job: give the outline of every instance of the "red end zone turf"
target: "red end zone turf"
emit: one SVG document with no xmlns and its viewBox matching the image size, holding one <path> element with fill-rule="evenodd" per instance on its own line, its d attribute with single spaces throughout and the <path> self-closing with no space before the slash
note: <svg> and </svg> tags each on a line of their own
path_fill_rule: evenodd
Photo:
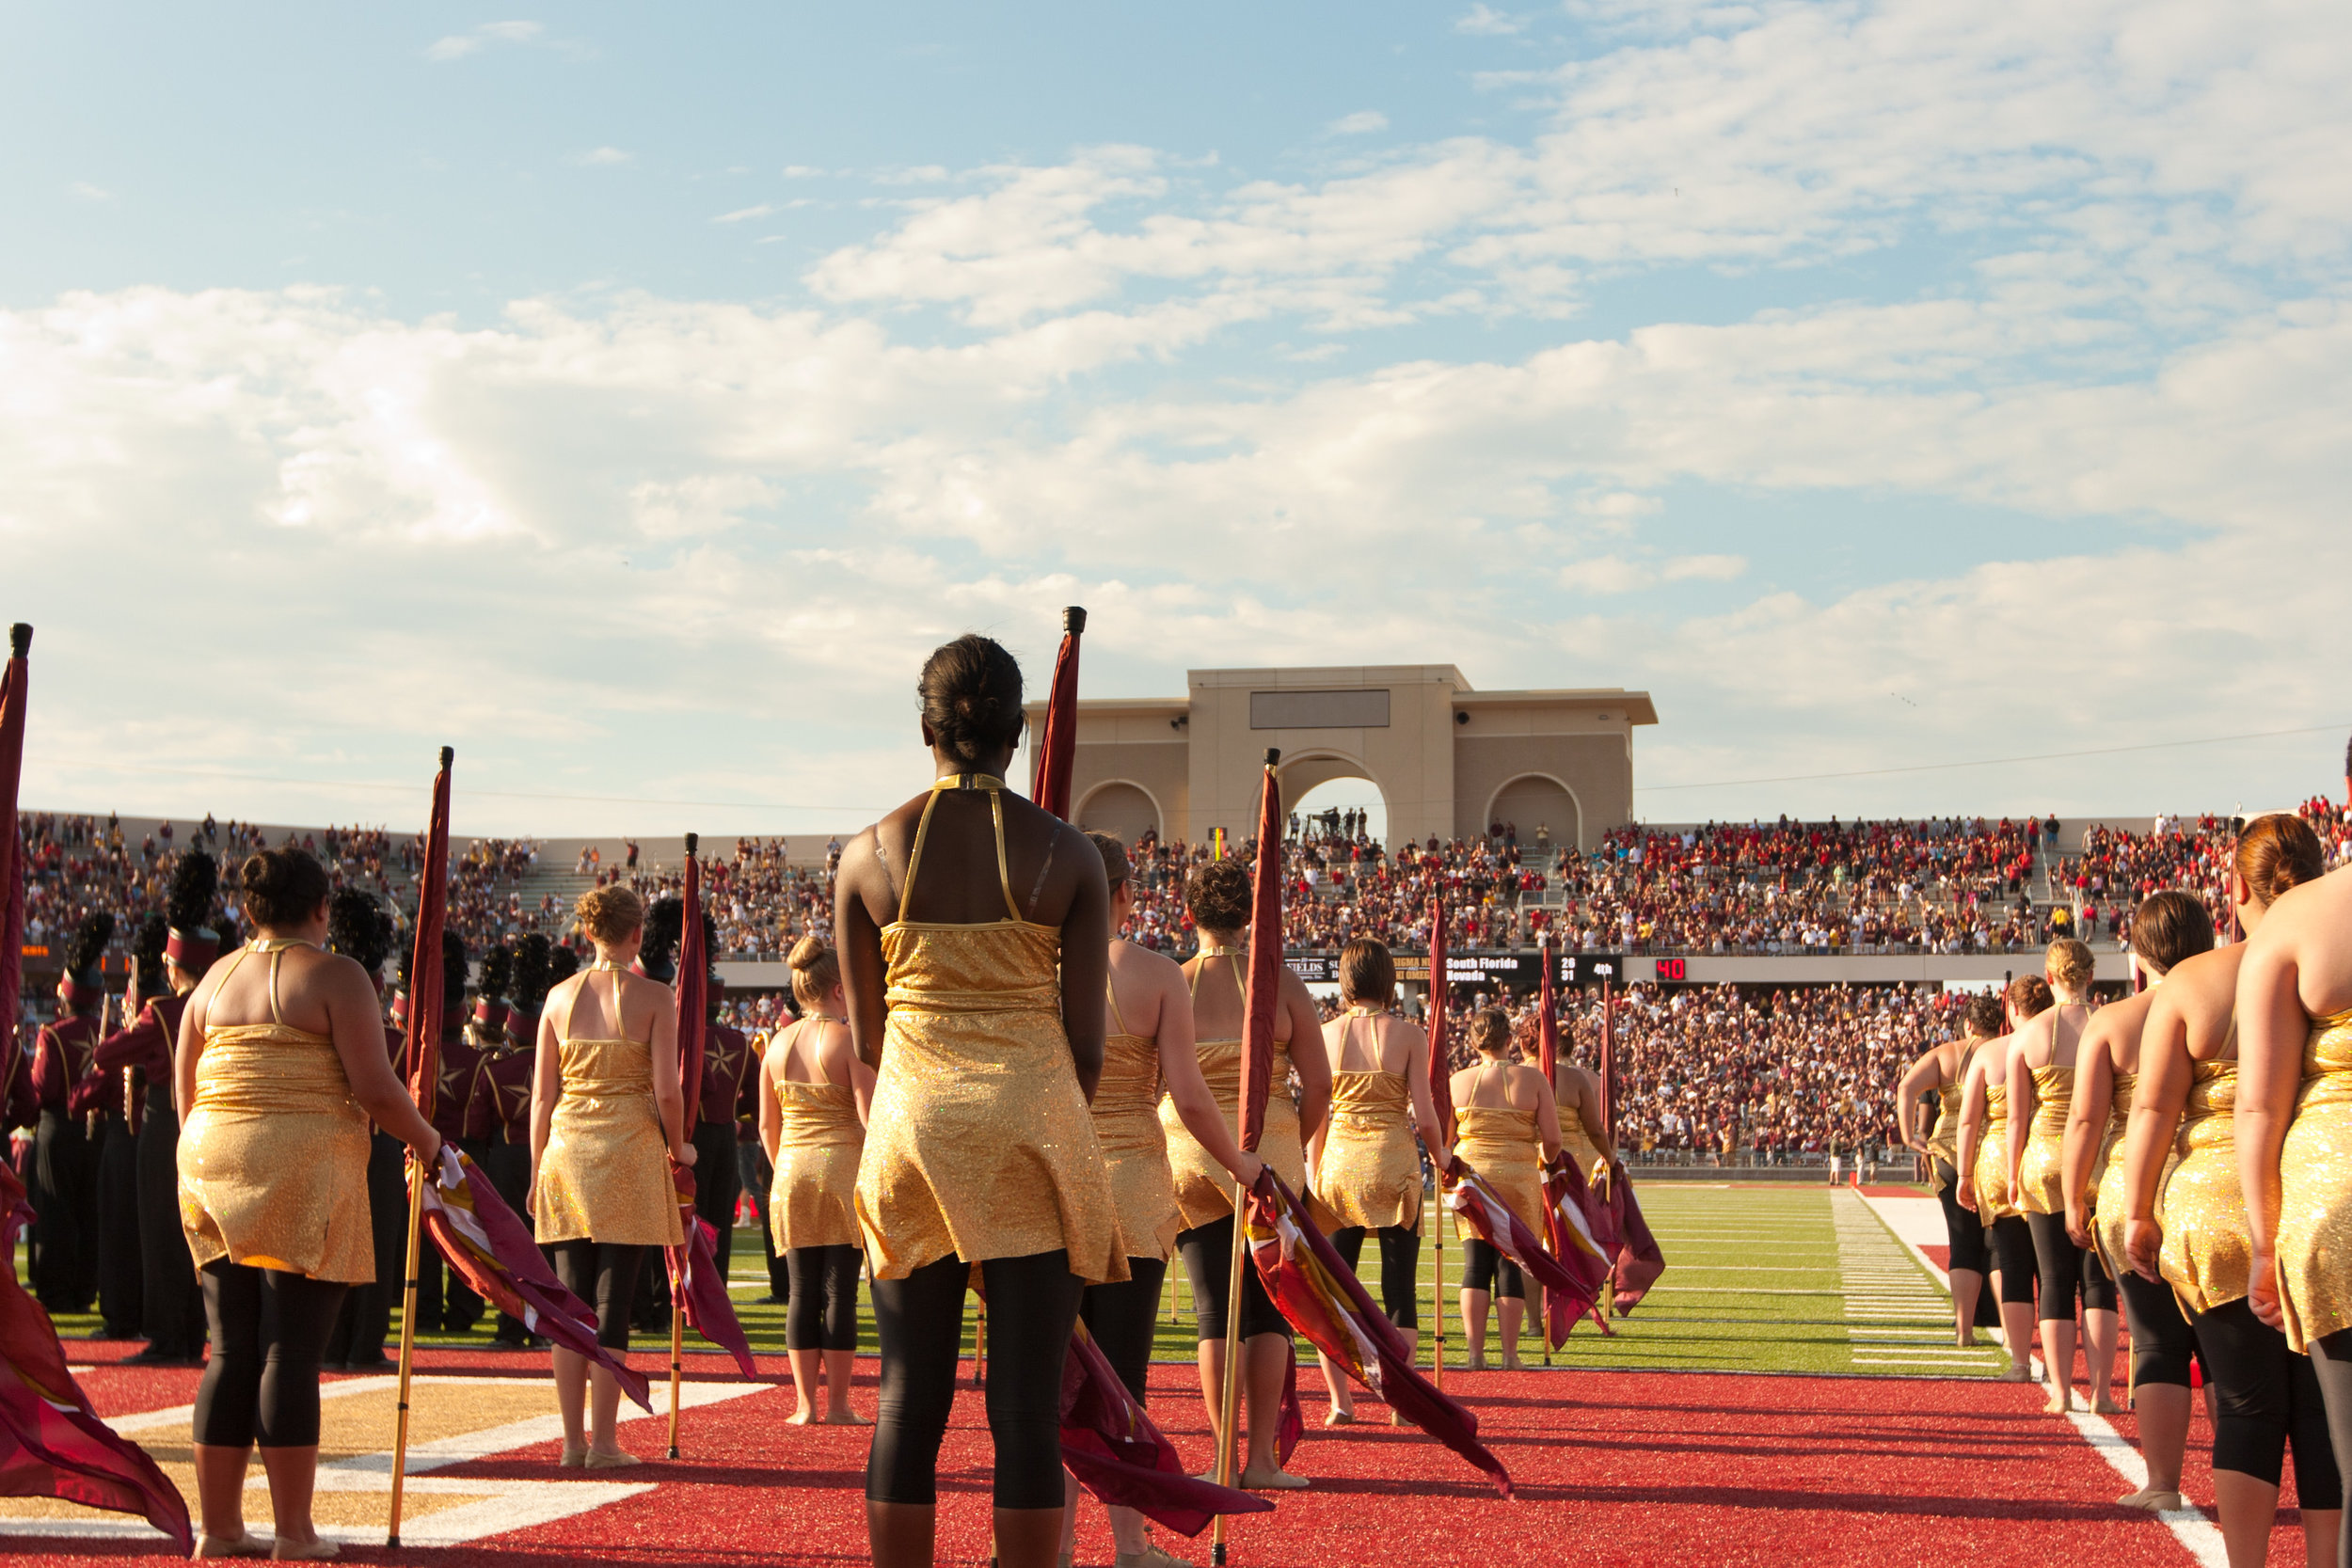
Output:
<svg viewBox="0 0 2352 1568">
<path fill-rule="evenodd" d="M 1294 1466 L 1316 1486 L 1281 1499 L 1279 1513 L 1236 1523 L 1233 1565 L 1756 1563 L 1775 1565 L 2042 1564 L 2063 1560 L 2159 1564 L 2191 1560 L 2159 1522 L 2111 1505 L 2123 1486 L 2064 1419 L 2041 1416 L 2033 1388 L 1963 1381 L 1531 1371 L 1449 1374 L 1449 1388 L 1479 1410 L 1485 1437 L 1515 1473 L 1520 1499 L 1506 1504 L 1435 1444 L 1385 1425 L 1379 1405 L 1359 1402 L 1372 1424 L 1310 1435 Z M 683 1462 L 661 1462 L 662 1422 L 625 1424 L 622 1441 L 649 1463 L 611 1479 L 656 1483 L 656 1490 L 570 1518 L 447 1549 L 346 1547 L 345 1561 L 421 1560 L 464 1568 L 576 1562 L 833 1564 L 864 1561 L 863 1430 L 787 1427 L 789 1386 L 687 1413 Z M 964 1387 L 942 1459 L 940 1562 L 984 1563 L 988 1545 L 989 1450 L 980 1394 Z M 104 1368 L 85 1374 L 94 1399 L 111 1412 L 186 1402 L 195 1374 Z M 1153 1409 L 1190 1456 L 1207 1457 L 1206 1425 L 1190 1369 L 1153 1367 Z M 436 1472 L 437 1476 L 562 1480 L 551 1443 Z M 48 1555 L 22 1537 L 7 1542 L 16 1560 L 69 1565 L 153 1555 L 124 1544 Z M 438 1354 L 434 1370 L 528 1372 L 544 1359 Z M 1084 1504 L 1079 1561 L 1107 1563 L 1111 1548 L 1102 1511 Z M 1162 1536 L 1169 1549 L 1205 1564 L 1209 1544 Z M 862 1364 L 857 1405 L 872 1410 L 871 1362 Z M 2210 1481 L 2193 1461 L 2191 1495 L 2210 1502 Z M 1307 1415 L 1319 1424 L 1323 1401 L 1310 1370 Z M 248 1502 L 255 1525 L 267 1520 L 260 1492 Z"/>
</svg>

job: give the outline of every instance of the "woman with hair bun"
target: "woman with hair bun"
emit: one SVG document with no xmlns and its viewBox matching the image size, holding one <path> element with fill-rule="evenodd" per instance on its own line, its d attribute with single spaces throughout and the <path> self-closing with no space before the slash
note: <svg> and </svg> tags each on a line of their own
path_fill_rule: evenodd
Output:
<svg viewBox="0 0 2352 1568">
<path fill-rule="evenodd" d="M 2015 976 L 2003 992 L 2004 1020 L 2010 1031 L 1984 1042 L 1972 1054 L 1963 1074 L 1957 1169 L 1961 1172 L 1956 1202 L 1978 1214 L 1990 1238 L 2005 1343 L 2011 1364 L 1996 1376 L 2003 1382 L 2030 1382 L 2034 1322 L 2034 1293 L 2039 1273 L 2030 1229 L 2015 1204 L 2010 1186 L 2010 1139 L 2021 1135 L 2009 1115 L 2009 1061 L 2020 1030 L 2053 1005 L 2053 994 L 2043 975 Z"/>
<path fill-rule="evenodd" d="M 1330 1115 L 1306 1147 L 1313 1196 L 1339 1223 L 1332 1244 L 1352 1270 L 1357 1267 L 1367 1232 L 1378 1236 L 1383 1312 L 1412 1348 L 1418 1341 L 1418 1271 L 1422 1214 L 1422 1149 L 1439 1169 L 1446 1162 L 1446 1140 L 1438 1126 L 1428 1080 L 1427 1037 L 1418 1026 L 1392 1013 L 1396 972 L 1388 947 L 1376 940 L 1359 937 L 1343 946 L 1338 963 L 1343 1014 L 1322 1027 L 1332 1075 Z M 1349 1380 L 1320 1355 L 1331 1406 L 1327 1424 L 1347 1424 L 1355 1418 Z"/>
<path fill-rule="evenodd" d="M 2140 1042 L 2139 1071 L 2124 1148 L 2125 1246 L 2130 1264 L 2145 1278 L 2169 1283 L 2187 1313 L 2214 1396 L 2213 1480 L 2220 1525 L 2233 1566 L 2263 1562 L 2275 1517 L 2285 1450 L 2291 1443 L 2307 1547 L 2316 1562 L 2337 1542 L 2343 1492 L 2322 1393 L 2310 1358 L 2295 1354 L 2281 1331 L 2261 1321 L 2249 1300 L 2253 1275 L 2254 1233 L 2242 1191 L 2233 1134 L 2238 1048 L 2237 983 L 2249 944 L 2243 942 L 2185 958 L 2171 970 L 2151 1006 Z M 2231 881 L 2241 929 L 2258 934 L 2271 903 L 2286 890 L 2320 878 L 2324 857 L 2314 833 L 2296 817 L 2274 813 L 2249 823 L 2239 835 Z"/>
<path fill-rule="evenodd" d="M 2009 1151 L 2010 1185 L 2015 1205 L 2026 1217 L 2039 1267 L 2041 1336 L 2049 1380 L 2048 1414 L 2062 1413 L 2072 1406 L 2076 1301 L 2080 1297 L 2086 1367 L 2095 1412 L 2115 1413 L 2110 1383 L 2119 1325 L 2115 1284 L 2094 1254 L 2087 1254 L 2067 1235 L 2061 1154 L 2075 1086 L 2075 1064 L 2082 1033 L 2090 1019 L 2086 998 L 2093 974 L 2093 957 L 2084 942 L 2066 937 L 2049 944 L 2043 969 L 2055 1004 L 2018 1032 L 2008 1063 L 2008 1100 L 2013 1132 Z"/>
<path fill-rule="evenodd" d="M 1457 1118 L 1454 1157 L 1484 1177 L 1534 1233 L 1542 1235 L 1546 1206 L 1538 1150 L 1545 1165 L 1561 1156 L 1562 1139 L 1553 1087 L 1539 1069 L 1508 1060 L 1512 1034 L 1509 1017 L 1502 1008 L 1488 1006 L 1474 1015 L 1469 1035 L 1480 1061 L 1453 1074 L 1449 1087 Z M 1519 1267 L 1487 1243 L 1474 1237 L 1464 1240 L 1465 1269 L 1459 1295 L 1470 1370 L 1484 1370 L 1486 1317 L 1490 1294 L 1498 1292 L 1503 1370 L 1519 1368 L 1518 1348 L 1525 1304 L 1525 1281 Z"/>
<path fill-rule="evenodd" d="M 590 968 L 550 989 L 541 1018 L 532 1096 L 531 1210 L 538 1242 L 552 1252 L 557 1275 L 568 1291 L 596 1308 L 598 1344 L 626 1353 L 636 1281 L 647 1246 L 679 1246 L 685 1237 L 666 1161 L 691 1168 L 696 1154 L 685 1137 L 673 995 L 665 985 L 630 971 L 645 937 L 645 908 L 636 892 L 616 884 L 592 890 L 578 902 L 575 918 L 598 955 Z M 551 1356 L 564 1433 L 561 1466 L 607 1469 L 637 1464 L 614 1439 L 620 1389 L 610 1371 L 558 1345 Z"/>
<path fill-rule="evenodd" d="M 2283 1331 L 2288 1349 L 2305 1353 L 2324 1398 L 2338 1470 L 2352 1470 L 2352 867 L 2285 889 L 2274 863 L 2267 879 L 2280 895 L 2247 944 L 2237 984 L 2241 1067 L 2235 1133 L 2251 1237 L 2249 1306 L 2265 1323 Z M 2339 1540 L 2338 1563 L 2352 1561 L 2352 1540 Z"/>
<path fill-rule="evenodd" d="M 875 1078 L 873 1070 L 856 1055 L 848 1025 L 838 955 L 814 934 L 802 936 L 789 955 L 794 997 L 803 1016 L 776 1033 L 762 1061 L 759 1079 L 759 1135 L 774 1173 L 768 1205 L 772 1245 L 790 1270 L 786 1341 L 799 1402 L 790 1422 L 866 1425 L 849 1403 L 857 1333 L 857 1292 L 864 1250 L 855 1210 L 856 1180 Z M 816 1393 L 820 1378 L 826 1394 L 824 1413 L 818 1415 Z"/>
<path fill-rule="evenodd" d="M 1947 1226 L 1948 1248 L 1947 1263 L 1955 1315 L 1956 1345 L 1973 1347 L 1981 1294 L 1991 1266 L 1985 1227 L 1974 1212 L 1962 1208 L 1957 1197 L 1959 1182 L 1958 1144 L 1964 1080 L 1971 1059 L 1983 1043 L 2003 1034 L 2002 1004 L 1992 995 L 1972 996 L 1964 1009 L 1962 1038 L 1946 1041 L 1921 1054 L 1908 1070 L 1898 1090 L 1898 1111 L 1906 1146 L 1928 1155 Z M 1924 1135 L 1913 1126 L 1926 1095 L 1938 1096 L 1938 1109 L 1931 1134 Z"/>
<path fill-rule="evenodd" d="M 195 987 L 183 1012 L 175 1068 L 177 1102 L 187 1108 L 178 1149 L 182 1223 L 199 1275 L 213 1347 L 194 1404 L 194 1459 L 202 1517 L 198 1556 L 262 1555 L 244 1528 L 243 1497 L 248 1450 L 258 1442 L 268 1477 L 278 1559 L 334 1557 L 337 1548 L 317 1537 L 310 1508 L 317 1462 L 320 1360 L 348 1287 L 373 1279 L 366 1173 L 371 1118 L 430 1164 L 441 1141 L 409 1099 L 388 1062 L 376 990 L 358 962 L 323 950 L 328 927 L 327 875 L 309 853 L 289 847 L 254 854 L 242 866 L 242 904 L 256 936 Z"/>
<path fill-rule="evenodd" d="M 953 1403 L 965 1293 L 977 1264 L 991 1309 L 987 1416 L 994 1447 L 994 1538 L 1003 1568 L 1050 1568 L 1064 1521 L 1059 1421 L 1062 1371 L 1084 1286 L 1128 1277 L 1105 1161 L 1086 1108 L 1103 1063 L 1108 901 L 1101 862 L 1073 828 L 1004 787 L 1024 721 L 1019 665 L 993 641 L 969 634 L 933 651 L 918 680 L 922 736 L 936 777 L 931 787 L 858 835 L 844 852 L 835 882 L 835 915 L 851 1039 L 877 1075 L 854 1202 L 872 1267 L 882 1386 L 866 1478 L 870 1544 L 882 1568 L 932 1562 L 937 1456 Z"/>
<path fill-rule="evenodd" d="M 1240 1059 L 1246 1018 L 1247 945 L 1255 879 L 1248 862 L 1236 858 L 1202 863 L 1188 878 L 1184 895 L 1201 942 L 1196 957 L 1183 966 L 1192 1004 L 1200 1069 L 1232 1138 L 1239 1139 Z M 1233 1234 L 1232 1174 L 1197 1137 L 1171 1099 L 1159 1111 L 1184 1229 L 1175 1239 L 1189 1278 L 1195 1309 L 1200 1373 L 1212 1431 L 1220 1423 Z M 1330 1089 L 1328 1057 L 1319 1047 L 1321 1023 L 1311 994 L 1288 966 L 1279 967 L 1270 1089 L 1257 1154 L 1297 1194 L 1306 1191 L 1304 1139 L 1319 1131 L 1327 1111 Z M 1255 1268 L 1244 1261 L 1240 1334 L 1248 1446 L 1240 1484 L 1254 1490 L 1295 1490 L 1309 1482 L 1282 1470 L 1275 1453 L 1279 1413 L 1293 1354 L 1293 1328 L 1268 1295 Z M 1289 1086 L 1295 1072 L 1300 1088 L 1295 1101 Z"/>
<path fill-rule="evenodd" d="M 1188 1135 L 1224 1168 L 1230 1180 L 1253 1183 L 1262 1162 L 1240 1148 L 1202 1075 L 1194 1040 L 1192 1009 L 1184 972 L 1173 960 L 1118 936 L 1135 912 L 1131 863 L 1123 842 L 1111 834 L 1087 834 L 1102 860 L 1111 899 L 1104 1069 L 1089 1109 L 1106 1160 L 1130 1275 L 1126 1282 L 1089 1284 L 1081 1302 L 1081 1316 L 1102 1353 L 1138 1403 L 1148 1402 L 1148 1370 L 1168 1260 L 1183 1225 L 1161 1115 L 1162 1090 Z M 1139 1513 L 1113 1505 L 1106 1510 L 1116 1544 L 1116 1568 L 1187 1568 L 1151 1541 Z M 1065 1481 L 1064 1560 L 1074 1555 L 1079 1487 L 1073 1476 Z"/>
<path fill-rule="evenodd" d="M 2133 1407 L 2148 1475 L 2147 1485 L 2119 1499 L 2123 1505 L 2160 1512 L 2181 1509 L 2180 1476 L 2191 1414 L 2190 1368 L 2195 1347 L 2194 1336 L 2169 1287 L 2140 1277 L 2126 1262 L 2123 1242 L 2125 1162 L 2119 1155 L 2138 1078 L 2141 1039 L 2157 988 L 2181 961 L 2214 947 L 2213 924 L 2200 898 L 2169 889 L 2145 898 L 2132 916 L 2132 964 L 2148 987 L 2132 997 L 2108 1004 L 2090 1017 L 2078 1044 L 2072 1112 L 2063 1148 L 2062 1190 L 2070 1239 L 2096 1256 L 2118 1286 L 2133 1345 Z"/>
</svg>

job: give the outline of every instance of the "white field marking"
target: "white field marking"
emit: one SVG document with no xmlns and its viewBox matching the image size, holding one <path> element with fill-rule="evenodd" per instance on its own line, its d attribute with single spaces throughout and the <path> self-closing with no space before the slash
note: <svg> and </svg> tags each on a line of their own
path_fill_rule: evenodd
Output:
<svg viewBox="0 0 2352 1568">
<path fill-rule="evenodd" d="M 1921 1237 L 1933 1245 L 1947 1240 L 1939 1200 L 1931 1198 L 1857 1196 L 1891 1234 L 1905 1246 L 1948 1292 L 1948 1275 L 1921 1250 Z M 2148 1478 L 2143 1457 L 2104 1417 L 2094 1412 L 2070 1410 L 2066 1417 L 2085 1440 L 2135 1492 L 2146 1488 Z M 2194 1507 L 2155 1514 L 2201 1568 L 2229 1568 L 2225 1543 L 2217 1526 L 2200 1510 Z M 2044 1367 L 2038 1354 L 2028 1358 L 2037 1382 L 2045 1376 Z"/>
<path fill-rule="evenodd" d="M 561 1418 L 550 1413 L 409 1447 L 405 1487 L 421 1495 L 466 1496 L 477 1500 L 404 1522 L 403 1544 L 455 1545 L 567 1518 L 653 1489 L 659 1481 L 533 1481 L 435 1477 L 426 1472 L 562 1438 Z M 97 1539 L 151 1539 L 160 1533 L 143 1520 L 67 1518 L 0 1520 L 0 1537 Z M 389 1450 L 352 1455 L 318 1467 L 318 1491 L 388 1495 L 392 1455 Z M 683 1383 L 679 1404 L 682 1411 L 733 1401 L 774 1386 L 766 1383 Z M 183 1405 L 115 1418 L 109 1422 L 118 1433 L 143 1432 L 189 1422 L 194 1407 Z M 417 1375 L 411 1387 L 505 1386 L 553 1389 L 547 1378 L 479 1378 L 447 1375 Z M 342 1380 L 321 1386 L 323 1400 L 395 1387 L 397 1377 L 381 1375 Z M 347 1544 L 374 1544 L 384 1536 L 382 1524 L 324 1527 L 322 1536 Z M 624 1422 L 668 1416 L 670 1393 L 665 1380 L 652 1384 L 650 1414 L 624 1402 L 619 1419 Z M 248 1491 L 266 1491 L 266 1477 L 253 1473 L 246 1481 Z"/>
</svg>

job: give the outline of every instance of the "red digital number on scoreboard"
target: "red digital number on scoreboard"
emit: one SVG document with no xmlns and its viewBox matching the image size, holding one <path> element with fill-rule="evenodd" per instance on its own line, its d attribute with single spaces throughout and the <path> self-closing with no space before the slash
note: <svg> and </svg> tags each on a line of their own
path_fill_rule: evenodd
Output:
<svg viewBox="0 0 2352 1568">
<path fill-rule="evenodd" d="M 1685 981 L 1687 973 L 1687 961 L 1679 958 L 1662 958 L 1656 960 L 1656 976 L 1661 981 Z"/>
</svg>

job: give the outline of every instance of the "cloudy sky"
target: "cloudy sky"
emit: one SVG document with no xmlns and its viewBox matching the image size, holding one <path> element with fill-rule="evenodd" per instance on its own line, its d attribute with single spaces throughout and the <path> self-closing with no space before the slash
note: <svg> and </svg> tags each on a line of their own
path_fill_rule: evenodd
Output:
<svg viewBox="0 0 2352 1568">
<path fill-rule="evenodd" d="M 923 651 L 967 627 L 1000 636 L 1042 676 L 1065 602 L 1089 606 L 1089 694 L 1176 694 L 1188 666 L 1451 661 L 1479 687 L 1645 687 L 1662 716 L 1636 751 L 1645 816 L 2190 810 L 2274 804 L 2336 786 L 2352 710 L 2352 10 L 2319 4 L 1975 3 L 1240 6 L 572 7 L 529 15 L 449 8 L 12 6 L 0 29 L 0 616 L 38 625 L 28 805 L 414 823 L 435 745 L 459 748 L 461 831 L 807 832 L 858 823 L 923 782 L 910 688 Z"/>
</svg>

